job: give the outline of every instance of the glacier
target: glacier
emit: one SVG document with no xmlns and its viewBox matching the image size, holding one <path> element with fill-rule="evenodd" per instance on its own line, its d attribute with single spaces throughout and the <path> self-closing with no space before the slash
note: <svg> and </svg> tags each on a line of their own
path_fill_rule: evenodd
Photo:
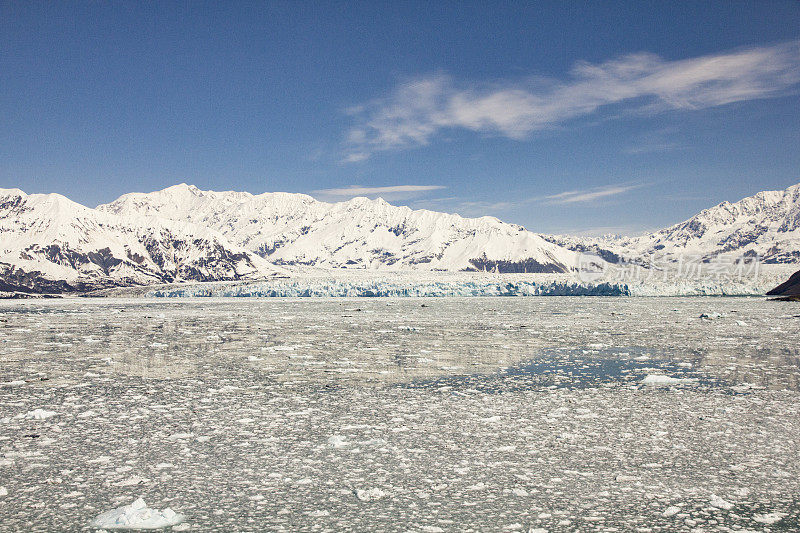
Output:
<svg viewBox="0 0 800 533">
<path fill-rule="evenodd" d="M 713 275 L 684 277 L 675 272 L 662 272 L 656 277 L 626 279 L 623 272 L 608 271 L 602 276 L 588 278 L 580 274 L 495 274 L 485 273 L 330 271 L 315 269 L 295 270 L 290 278 L 254 281 L 174 284 L 128 289 L 101 291 L 98 295 L 115 296 L 162 297 L 308 297 L 316 298 L 335 297 L 481 297 L 504 296 L 620 296 L 644 297 L 661 296 L 761 296 L 788 276 L 794 265 L 771 265 L 750 276 L 721 276 Z"/>
</svg>

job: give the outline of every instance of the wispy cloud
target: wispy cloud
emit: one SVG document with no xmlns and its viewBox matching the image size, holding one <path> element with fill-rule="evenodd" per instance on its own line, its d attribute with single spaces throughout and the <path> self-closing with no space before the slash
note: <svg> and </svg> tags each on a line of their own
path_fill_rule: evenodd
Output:
<svg viewBox="0 0 800 533">
<path fill-rule="evenodd" d="M 672 110 L 691 110 L 723 105 L 735 102 L 780 96 L 800 82 L 800 40 L 778 45 L 738 50 L 688 59 L 668 61 L 650 53 L 631 54 L 597 64 L 582 62 L 575 64 L 566 80 L 534 78 L 516 82 L 500 81 L 490 84 L 460 84 L 447 75 L 437 74 L 402 83 L 388 96 L 349 109 L 355 123 L 348 133 L 343 162 L 362 161 L 378 151 L 425 145 L 438 133 L 448 128 L 458 128 L 516 139 L 524 139 L 533 132 L 591 115 L 606 107 L 623 106 L 625 110 L 652 114 Z"/>
<path fill-rule="evenodd" d="M 441 190 L 447 187 L 439 185 L 402 185 L 378 187 L 367 187 L 354 185 L 343 188 L 339 188 L 323 189 L 312 191 L 313 195 L 331 199 L 354 198 L 352 197 L 362 196 L 374 198 L 379 196 L 385 199 L 397 200 L 408 199 L 430 191 Z"/>
<path fill-rule="evenodd" d="M 551 204 L 563 204 L 590 203 L 597 200 L 619 195 L 643 186 L 643 184 L 621 184 L 583 190 L 578 190 L 568 191 L 543 197 L 543 200 Z"/>
</svg>

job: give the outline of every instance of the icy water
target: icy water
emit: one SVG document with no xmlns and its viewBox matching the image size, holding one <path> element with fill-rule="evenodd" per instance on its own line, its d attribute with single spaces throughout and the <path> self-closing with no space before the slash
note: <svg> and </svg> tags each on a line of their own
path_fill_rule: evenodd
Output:
<svg viewBox="0 0 800 533">
<path fill-rule="evenodd" d="M 143 497 L 152 508 L 170 508 L 187 516 L 180 529 L 201 531 L 800 531 L 800 305 L 746 298 L 541 298 L 357 299 L 56 300 L 0 302 L 0 531 L 68 531 L 85 529 L 95 515 Z"/>
</svg>

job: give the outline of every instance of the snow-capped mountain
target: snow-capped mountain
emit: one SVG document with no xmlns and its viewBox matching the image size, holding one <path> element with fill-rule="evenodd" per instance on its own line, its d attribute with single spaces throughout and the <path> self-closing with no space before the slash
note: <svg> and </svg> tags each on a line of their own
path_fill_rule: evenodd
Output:
<svg viewBox="0 0 800 533">
<path fill-rule="evenodd" d="M 118 285 L 161 283 L 186 280 L 209 281 L 268 278 L 284 271 L 257 255 L 232 244 L 211 229 L 143 216 L 125 217 L 88 208 L 57 194 L 27 194 L 17 189 L 0 189 L 0 291 L 62 292 Z"/>
<path fill-rule="evenodd" d="M 703 211 L 688 220 L 661 230 L 636 237 L 611 237 L 591 239 L 568 236 L 548 237 L 550 241 L 572 250 L 597 254 L 610 262 L 631 262 L 644 264 L 686 261 L 705 263 L 723 260 L 734 261 L 749 258 L 756 258 L 763 263 L 800 263 L 800 183 L 781 191 L 763 191 L 734 203 L 724 202 Z"/>
<path fill-rule="evenodd" d="M 763 191 L 734 203 L 726 202 L 705 210 L 686 221 L 650 234 L 631 240 L 629 247 L 641 254 L 655 254 L 674 259 L 681 255 L 696 255 L 705 260 L 712 260 L 721 256 L 738 257 L 758 257 L 764 263 L 800 263 L 800 183 L 781 191 Z"/>
<path fill-rule="evenodd" d="M 110 204 L 99 206 L 98 210 L 127 217 L 144 216 L 162 217 L 215 229 L 233 242 L 278 264 L 289 265 L 308 265 L 331 268 L 352 268 L 406 270 L 497 270 L 501 272 L 570 272 L 577 266 L 579 255 L 547 241 L 517 225 L 504 223 L 493 217 L 465 218 L 458 215 L 393 206 L 381 199 L 355 198 L 346 202 L 325 203 L 304 194 L 227 192 L 203 191 L 193 186 L 181 184 L 157 192 L 126 194 Z"/>
<path fill-rule="evenodd" d="M 489 271 L 505 273 L 573 273 L 578 269 L 603 270 L 611 264 L 630 263 L 656 267 L 687 260 L 700 263 L 755 257 L 765 263 L 800 263 L 800 184 L 781 191 L 765 191 L 735 203 L 724 202 L 674 226 L 642 236 L 592 239 L 566 236 L 543 236 L 491 217 L 465 218 L 458 215 L 393 206 L 382 200 L 359 198 L 330 204 L 302 194 L 203 191 L 184 183 L 154 193 L 127 193 L 114 202 L 91 209 L 56 194 L 28 195 L 17 189 L 0 189 L 0 291 L 58 292 L 124 285 L 142 285 L 187 281 L 260 280 L 287 273 L 280 265 L 395 271 Z M 584 253 L 597 258 L 588 265 Z"/>
</svg>

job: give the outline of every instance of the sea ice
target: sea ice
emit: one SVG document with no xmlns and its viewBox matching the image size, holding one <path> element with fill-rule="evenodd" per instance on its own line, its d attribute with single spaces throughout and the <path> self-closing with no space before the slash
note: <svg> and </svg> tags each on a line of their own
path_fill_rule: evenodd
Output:
<svg viewBox="0 0 800 533">
<path fill-rule="evenodd" d="M 662 514 L 663 517 L 671 517 L 680 512 L 681 511 L 680 507 L 674 506 L 669 506 Z"/>
<path fill-rule="evenodd" d="M 356 489 L 355 492 L 357 498 L 362 501 L 369 501 L 378 500 L 383 498 L 388 495 L 382 490 L 378 488 L 373 488 L 371 489 Z"/>
<path fill-rule="evenodd" d="M 735 506 L 729 502 L 714 494 L 712 494 L 709 502 L 712 507 L 714 507 L 725 510 L 730 510 Z"/>
<path fill-rule="evenodd" d="M 23 416 L 28 419 L 39 420 L 43 420 L 51 417 L 57 414 L 55 411 L 51 411 L 39 408 L 29 412 Z"/>
<path fill-rule="evenodd" d="M 769 513 L 757 515 L 752 516 L 753 520 L 759 523 L 769 525 L 776 523 L 780 521 L 787 516 L 787 513 L 773 512 L 774 513 Z"/>
<path fill-rule="evenodd" d="M 692 383 L 696 381 L 696 380 L 689 378 L 676 378 L 669 376 L 657 374 L 648 374 L 642 381 L 643 384 L 648 385 L 669 385 L 685 383 Z"/>
<path fill-rule="evenodd" d="M 328 443 L 335 448 L 339 448 L 347 446 L 349 444 L 344 437 L 338 435 L 334 435 L 328 438 Z"/>
<path fill-rule="evenodd" d="M 89 527 L 96 529 L 116 530 L 153 529 L 159 529 L 180 524 L 184 520 L 184 516 L 175 512 L 169 508 L 159 510 L 148 508 L 143 498 L 139 498 L 131 504 L 102 513 L 96 517 L 89 523 Z"/>
</svg>

